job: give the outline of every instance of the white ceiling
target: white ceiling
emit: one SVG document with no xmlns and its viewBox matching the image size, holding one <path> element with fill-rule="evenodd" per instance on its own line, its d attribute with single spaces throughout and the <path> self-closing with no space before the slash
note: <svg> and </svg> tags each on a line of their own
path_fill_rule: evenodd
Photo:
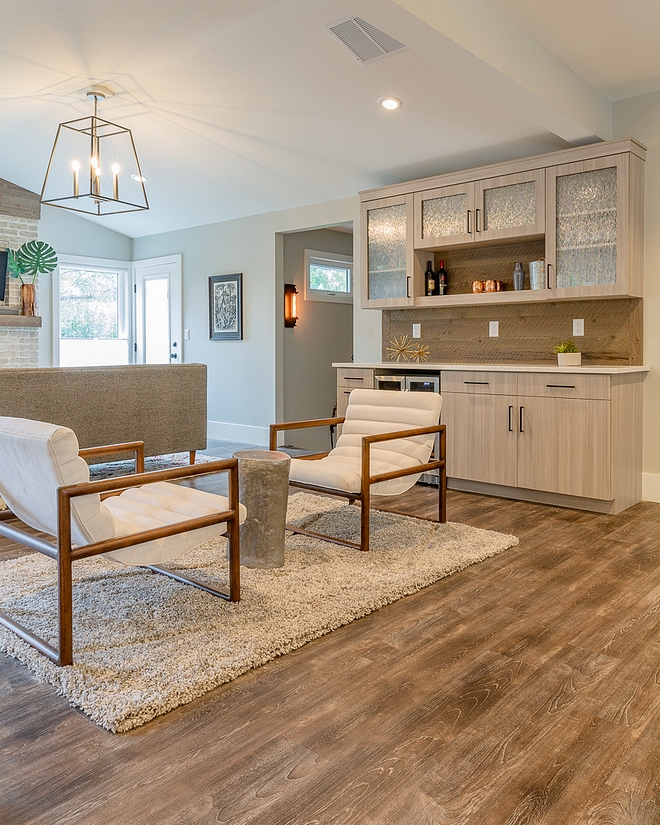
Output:
<svg viewBox="0 0 660 825">
<path fill-rule="evenodd" d="M 449 170 L 554 150 L 575 142 L 611 137 L 611 100 L 660 89 L 660 52 L 651 38 L 660 30 L 660 3 L 643 0 L 553 0 L 383 0 L 122 0 L 93 4 L 86 0 L 26 0 L 4 4 L 0 53 L 0 177 L 39 192 L 58 123 L 92 113 L 83 91 L 94 82 L 111 86 L 117 95 L 101 103 L 99 115 L 132 129 L 147 184 L 150 211 L 102 219 L 102 224 L 134 237 L 355 195 L 359 190 Z M 348 16 L 358 16 L 404 43 L 408 49 L 366 64 L 359 63 L 325 28 Z M 391 114 L 378 108 L 377 99 L 389 93 L 403 100 L 402 110 Z"/>
</svg>

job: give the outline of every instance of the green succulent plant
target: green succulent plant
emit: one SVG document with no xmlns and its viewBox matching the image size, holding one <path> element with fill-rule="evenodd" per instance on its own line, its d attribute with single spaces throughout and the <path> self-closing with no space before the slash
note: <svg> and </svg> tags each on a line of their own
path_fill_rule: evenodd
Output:
<svg viewBox="0 0 660 825">
<path fill-rule="evenodd" d="M 58 260 L 54 249 L 48 244 L 42 241 L 37 240 L 24 243 L 18 250 L 8 250 L 7 268 L 11 276 L 17 278 L 23 283 L 33 283 L 39 274 L 47 274 L 53 271 L 57 265 Z"/>
<path fill-rule="evenodd" d="M 553 351 L 557 354 L 562 353 L 576 353 L 580 351 L 573 340 L 568 340 L 564 342 L 561 342 L 555 346 Z"/>
</svg>

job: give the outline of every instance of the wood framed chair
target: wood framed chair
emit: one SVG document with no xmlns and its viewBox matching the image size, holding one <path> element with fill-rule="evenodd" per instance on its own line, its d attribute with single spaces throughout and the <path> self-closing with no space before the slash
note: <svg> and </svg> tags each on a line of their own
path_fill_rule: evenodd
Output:
<svg viewBox="0 0 660 825">
<path fill-rule="evenodd" d="M 439 422 L 442 399 L 438 393 L 408 392 L 356 389 L 351 392 L 345 417 L 274 424 L 270 426 L 270 449 L 276 449 L 278 432 L 320 426 L 343 425 L 336 447 L 328 453 L 320 453 L 291 460 L 290 484 L 295 487 L 348 498 L 350 503 L 361 501 L 361 535 L 359 544 L 287 525 L 287 529 L 365 551 L 369 550 L 369 516 L 371 495 L 398 495 L 412 487 L 423 472 L 438 470 L 438 522 L 446 522 L 446 429 Z M 430 458 L 437 437 L 437 458 Z"/>
<path fill-rule="evenodd" d="M 132 452 L 136 457 L 137 470 L 145 468 L 142 441 L 80 450 L 75 434 L 70 428 L 20 418 L 0 417 L 0 495 L 10 509 L 0 512 L 0 534 L 53 559 L 57 566 L 58 606 L 58 643 L 56 648 L 1 612 L 0 622 L 58 665 L 73 664 L 72 592 L 72 562 L 101 554 L 119 563 L 143 566 L 231 601 L 240 600 L 240 565 L 239 524 L 246 518 L 246 510 L 238 501 L 238 461 L 234 459 L 90 482 L 88 465 L 79 452 L 87 456 Z M 229 591 L 220 591 L 160 566 L 164 563 L 225 532 L 228 538 Z M 169 482 L 219 471 L 228 473 L 229 495 L 225 497 Z M 30 528 L 55 538 L 49 540 L 8 522 L 14 516 Z"/>
</svg>

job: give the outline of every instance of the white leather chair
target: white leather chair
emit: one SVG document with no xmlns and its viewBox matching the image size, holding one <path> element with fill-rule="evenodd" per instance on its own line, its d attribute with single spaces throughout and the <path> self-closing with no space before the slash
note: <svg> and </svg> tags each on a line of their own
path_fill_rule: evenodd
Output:
<svg viewBox="0 0 660 825">
<path fill-rule="evenodd" d="M 77 438 L 71 429 L 48 423 L 0 416 L 0 494 L 10 509 L 0 512 L 0 533 L 57 561 L 59 641 L 57 649 L 1 613 L 0 621 L 58 665 L 72 664 L 72 561 L 102 554 L 119 563 L 144 566 L 232 601 L 240 600 L 240 568 L 239 523 L 246 518 L 246 509 L 238 503 L 238 463 L 236 459 L 90 482 L 88 465 L 80 455 Z M 224 532 L 229 538 L 229 592 L 222 592 L 159 566 Z M 229 498 L 169 482 L 175 479 L 227 471 L 229 480 Z M 128 451 L 140 453 L 142 441 L 131 444 L 83 450 L 86 455 Z M 54 542 L 7 523 L 13 515 L 31 528 L 54 537 Z"/>
<path fill-rule="evenodd" d="M 357 500 L 361 501 L 361 538 L 359 544 L 287 525 L 287 529 L 365 551 L 369 549 L 369 512 L 371 495 L 398 495 L 411 488 L 418 480 L 422 472 L 438 469 L 439 522 L 446 522 L 445 426 L 439 424 L 442 397 L 436 393 L 354 389 L 351 393 L 345 417 L 308 421 L 288 422 L 270 425 L 270 449 L 277 449 L 277 432 L 319 426 L 343 425 L 336 447 L 329 452 L 291 460 L 290 485 L 348 498 L 351 503 Z M 433 460 L 431 456 L 436 436 L 438 440 L 438 456 Z"/>
</svg>

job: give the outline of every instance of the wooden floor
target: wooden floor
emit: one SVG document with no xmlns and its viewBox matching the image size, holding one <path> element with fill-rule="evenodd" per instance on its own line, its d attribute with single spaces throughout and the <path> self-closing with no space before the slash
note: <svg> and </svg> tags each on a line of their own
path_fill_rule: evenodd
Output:
<svg viewBox="0 0 660 825">
<path fill-rule="evenodd" d="M 112 735 L 94 725 L 10 658 L 0 655 L 0 820 L 3 825 L 156 825 L 428 825 L 529 825 L 649 825 L 660 822 L 660 505 L 643 503 L 618 516 L 604 516 L 453 492 L 449 498 L 449 519 L 516 534 L 521 545 L 429 587 L 275 661 L 128 734 Z M 419 487 L 391 503 L 421 515 L 434 513 L 435 491 Z M 0 559 L 13 552 L 3 539 Z"/>
</svg>

